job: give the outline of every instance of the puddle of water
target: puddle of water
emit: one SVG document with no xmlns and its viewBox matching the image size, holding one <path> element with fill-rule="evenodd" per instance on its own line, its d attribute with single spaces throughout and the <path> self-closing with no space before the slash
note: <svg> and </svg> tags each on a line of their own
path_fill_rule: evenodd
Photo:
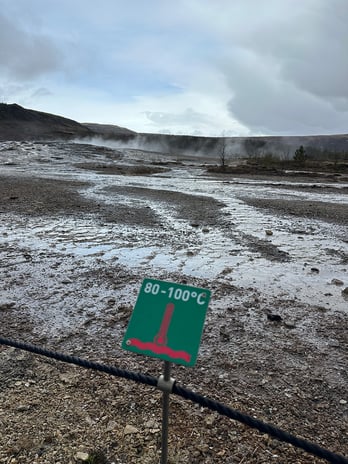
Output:
<svg viewBox="0 0 348 464">
<path fill-rule="evenodd" d="M 74 256 L 76 260 L 83 260 L 83 265 L 87 267 L 95 263 L 96 258 L 100 257 L 105 265 L 116 262 L 122 265 L 140 270 L 145 276 L 150 275 L 154 269 L 161 269 L 199 277 L 213 279 L 217 277 L 238 286 L 257 288 L 266 294 L 297 300 L 337 310 L 347 310 L 347 304 L 341 294 L 342 287 L 331 284 L 333 277 L 348 283 L 348 266 L 338 265 L 336 256 L 323 256 L 323 248 L 332 244 L 328 238 L 324 239 L 322 248 L 308 247 L 305 256 L 301 251 L 292 263 L 272 263 L 240 246 L 217 231 L 211 233 L 211 237 L 204 235 L 204 245 L 198 247 L 194 246 L 178 249 L 169 245 L 157 246 L 152 245 L 125 247 L 124 242 L 128 232 L 117 225 L 98 233 L 98 228 L 90 223 L 81 224 L 77 228 L 75 222 L 71 225 L 67 219 L 60 229 L 51 224 L 29 227 L 27 223 L 25 229 L 16 228 L 11 236 L 11 240 L 38 253 L 49 252 L 54 248 L 55 252 L 69 256 Z M 143 229 L 141 243 L 151 243 L 153 238 L 150 232 Z M 115 241 L 114 236 L 123 236 L 122 240 Z M 310 267 L 316 267 L 320 272 L 312 271 Z M 291 253 L 291 245 L 287 248 Z"/>
</svg>

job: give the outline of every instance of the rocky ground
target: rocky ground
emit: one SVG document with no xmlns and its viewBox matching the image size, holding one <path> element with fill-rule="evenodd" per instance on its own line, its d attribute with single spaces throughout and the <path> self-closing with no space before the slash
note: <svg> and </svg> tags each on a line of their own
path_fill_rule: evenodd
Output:
<svg viewBox="0 0 348 464">
<path fill-rule="evenodd" d="M 326 297 L 332 304 L 304 302 L 293 294 L 268 294 L 256 285 L 241 286 L 227 267 L 214 276 L 190 275 L 172 267 L 152 266 L 150 275 L 144 275 L 144 268 L 122 260 L 105 249 L 88 254 L 86 234 L 92 235 L 98 246 L 123 247 L 135 252 L 146 242 L 147 247 L 173 247 L 177 253 L 193 259 L 205 238 L 221 233 L 227 239 L 232 234 L 237 244 L 247 244 L 251 263 L 268 262 L 281 266 L 292 259 L 291 254 L 265 238 L 237 235 L 233 225 L 239 219 L 229 215 L 221 198 L 160 188 L 150 189 L 136 181 L 105 183 L 97 194 L 93 187 L 94 178 L 82 173 L 100 172 L 100 165 L 85 163 L 68 169 L 62 161 L 43 172 L 33 166 L 30 171 L 15 163 L 12 169 L 7 160 L 0 180 L 1 260 L 0 335 L 123 368 L 158 376 L 162 370 L 162 362 L 122 351 L 120 346 L 142 279 L 150 277 L 212 289 L 213 297 L 206 321 L 199 358 L 194 369 L 175 365 L 172 374 L 180 384 L 338 453 L 348 455 L 347 338 L 346 279 L 337 279 L 327 287 Z M 47 359 L 0 345 L 0 463 L 158 463 L 160 458 L 161 422 L 161 393 L 151 388 Z M 326 462 L 172 395 L 170 408 L 169 463 L 315 463 Z M 342 241 L 347 240 L 347 203 L 318 201 L 291 201 L 287 198 L 269 199 L 246 196 L 241 190 L 239 200 L 274 217 L 323 219 L 333 229 L 338 225 Z M 335 249 L 342 276 L 347 271 L 348 257 L 344 251 Z M 108 159 L 109 177 L 127 175 L 126 165 L 111 167 Z M 322 269 L 303 265 L 309 282 Z M 130 174 L 138 175 L 133 163 Z M 295 191 L 306 187 L 293 184 Z M 168 210 L 177 222 L 170 222 Z M 329 193 L 330 186 L 320 190 Z M 232 260 L 235 252 L 228 250 Z"/>
</svg>

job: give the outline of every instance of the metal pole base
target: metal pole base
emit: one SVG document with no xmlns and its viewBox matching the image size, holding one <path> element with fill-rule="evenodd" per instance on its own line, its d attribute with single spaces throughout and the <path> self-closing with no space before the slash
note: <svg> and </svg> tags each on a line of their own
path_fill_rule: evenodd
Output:
<svg viewBox="0 0 348 464">
<path fill-rule="evenodd" d="M 167 464 L 168 458 L 168 436 L 169 414 L 169 398 L 172 387 L 174 383 L 174 380 L 170 378 L 171 363 L 165 360 L 164 365 L 164 372 L 159 381 L 159 386 L 163 391 L 163 399 L 162 422 L 162 445 L 161 460 L 161 464 Z"/>
</svg>

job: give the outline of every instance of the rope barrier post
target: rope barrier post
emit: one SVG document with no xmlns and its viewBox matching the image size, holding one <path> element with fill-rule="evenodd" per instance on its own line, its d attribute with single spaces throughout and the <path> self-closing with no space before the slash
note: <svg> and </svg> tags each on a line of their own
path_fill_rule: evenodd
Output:
<svg viewBox="0 0 348 464">
<path fill-rule="evenodd" d="M 168 458 L 168 439 L 169 417 L 169 401 L 173 386 L 175 381 L 170 377 L 171 367 L 171 363 L 168 361 L 164 361 L 164 370 L 163 375 L 161 375 L 158 381 L 158 388 L 163 391 L 162 416 L 162 433 L 161 456 L 161 464 L 167 464 Z"/>
</svg>

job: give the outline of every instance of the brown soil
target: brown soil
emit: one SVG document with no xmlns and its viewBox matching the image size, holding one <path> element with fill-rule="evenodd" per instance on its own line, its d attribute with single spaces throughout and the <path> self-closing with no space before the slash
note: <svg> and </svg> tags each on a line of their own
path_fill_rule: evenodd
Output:
<svg viewBox="0 0 348 464">
<path fill-rule="evenodd" d="M 149 175 L 157 173 L 163 173 L 168 170 L 160 167 L 148 166 L 141 165 L 141 166 L 118 165 L 110 164 L 80 163 L 75 166 L 84 169 L 99 172 L 104 174 L 121 175 Z"/>
<path fill-rule="evenodd" d="M 272 212 L 280 213 L 287 215 L 306 217 L 312 219 L 313 218 L 344 225 L 348 225 L 348 207 L 344 204 L 337 204 L 333 205 L 329 203 L 316 201 L 294 200 L 265 199 L 255 198 L 247 198 L 243 197 L 243 201 L 250 205 L 260 208 L 266 209 Z"/>
</svg>

